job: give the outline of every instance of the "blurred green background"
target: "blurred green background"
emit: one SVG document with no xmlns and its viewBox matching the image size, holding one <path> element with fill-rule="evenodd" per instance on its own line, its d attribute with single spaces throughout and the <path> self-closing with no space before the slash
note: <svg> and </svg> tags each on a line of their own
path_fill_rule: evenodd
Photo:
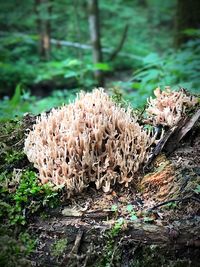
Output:
<svg viewBox="0 0 200 267">
<path fill-rule="evenodd" d="M 170 86 L 174 88 L 183 87 L 194 93 L 198 93 L 200 86 L 200 0 L 174 0 L 66 0 L 8 0 L 0 3 L 0 120 L 6 120 L 21 116 L 26 112 L 39 113 L 72 100 L 79 90 L 91 90 L 96 86 L 104 86 L 111 93 L 121 94 L 134 107 L 139 108 L 143 106 L 147 97 L 153 94 L 153 90 L 158 86 Z"/>
</svg>

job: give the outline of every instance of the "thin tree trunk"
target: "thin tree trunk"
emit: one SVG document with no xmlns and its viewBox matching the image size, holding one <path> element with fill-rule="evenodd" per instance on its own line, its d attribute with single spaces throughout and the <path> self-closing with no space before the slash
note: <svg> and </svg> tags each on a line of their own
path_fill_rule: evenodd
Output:
<svg viewBox="0 0 200 267">
<path fill-rule="evenodd" d="M 50 43 L 51 33 L 51 25 L 50 21 L 51 11 L 52 7 L 50 1 L 46 0 L 35 0 L 35 9 L 37 18 L 36 19 L 37 28 L 39 36 L 39 52 L 41 59 L 48 60 L 50 59 L 50 53 L 51 47 Z"/>
<path fill-rule="evenodd" d="M 200 1 L 198 0 L 188 1 L 190 0 L 178 0 L 177 3 L 177 12 L 175 22 L 176 33 L 175 36 L 175 43 L 176 47 L 178 47 L 189 40 L 194 38 L 194 36 L 185 35 L 183 31 L 187 29 L 199 29 L 200 27 Z"/>
<path fill-rule="evenodd" d="M 88 0 L 89 20 L 90 35 L 93 53 L 93 59 L 94 65 L 103 61 L 101 45 L 100 36 L 100 32 L 99 15 L 98 0 Z M 102 71 L 98 70 L 96 70 L 95 73 L 95 77 L 99 86 L 103 86 L 104 84 L 104 79 Z"/>
<path fill-rule="evenodd" d="M 113 61 L 117 56 L 118 54 L 121 50 L 122 49 L 125 42 L 127 36 L 128 30 L 129 25 L 127 24 L 126 23 L 124 30 L 120 41 L 118 45 L 113 51 L 109 58 L 109 61 Z"/>
<path fill-rule="evenodd" d="M 80 6 L 79 4 L 79 0 L 74 0 L 73 3 L 74 9 L 74 13 L 75 17 L 74 15 L 75 19 L 74 17 L 75 21 L 74 21 L 76 31 L 76 35 L 77 41 L 78 39 L 80 43 L 82 39 L 81 30 L 81 24 L 78 7 Z M 81 50 L 77 50 L 77 54 L 81 61 L 82 57 L 82 52 Z"/>
</svg>

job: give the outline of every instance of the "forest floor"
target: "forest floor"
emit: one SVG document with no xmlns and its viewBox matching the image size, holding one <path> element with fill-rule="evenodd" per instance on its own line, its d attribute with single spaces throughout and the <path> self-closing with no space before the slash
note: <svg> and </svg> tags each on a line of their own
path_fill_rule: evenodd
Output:
<svg viewBox="0 0 200 267">
<path fill-rule="evenodd" d="M 63 196 L 62 205 L 52 209 L 48 208 L 30 217 L 28 222 L 25 226 L 28 231 L 36 240 L 36 246 L 33 252 L 27 257 L 26 266 L 98 266 L 119 266 L 123 267 L 134 266 L 199 266 L 200 258 L 200 226 L 200 196 L 200 131 L 199 122 L 197 121 L 172 152 L 167 151 L 167 145 L 172 144 L 175 139 L 174 132 L 161 150 L 154 158 L 148 167 L 141 172 L 135 186 L 127 188 L 118 186 L 112 191 L 107 194 L 96 190 L 93 184 L 81 194 L 69 200 Z M 23 133 L 16 140 L 16 131 L 9 135 L 10 145 L 14 143 L 21 147 L 23 143 Z M 34 117 L 27 116 L 23 121 L 27 128 L 34 122 Z M 18 161 L 18 169 L 27 164 L 26 159 Z M 17 167 L 6 164 L 7 169 Z"/>
<path fill-rule="evenodd" d="M 192 133 L 188 134 L 175 150 L 168 156 L 164 153 L 159 154 L 154 160 L 147 174 L 141 174 L 137 187 L 124 189 L 119 187 L 107 194 L 97 191 L 91 187 L 85 192 L 68 201 L 61 207 L 48 213 L 47 219 L 36 217 L 28 228 L 38 237 L 38 245 L 36 250 L 30 258 L 41 266 L 74 266 L 192 266 L 198 266 L 200 258 L 200 244 L 199 235 L 200 211 L 199 207 L 200 199 L 197 189 L 200 182 L 200 128 L 195 128 Z M 55 244 L 62 244 L 67 239 L 65 247 L 60 255 L 55 255 Z"/>
</svg>

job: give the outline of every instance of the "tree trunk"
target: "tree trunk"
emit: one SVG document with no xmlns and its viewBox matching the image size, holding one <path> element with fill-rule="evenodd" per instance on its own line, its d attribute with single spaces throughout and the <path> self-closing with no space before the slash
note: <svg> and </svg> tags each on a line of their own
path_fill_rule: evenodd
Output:
<svg viewBox="0 0 200 267">
<path fill-rule="evenodd" d="M 50 44 L 51 32 L 51 25 L 50 20 L 52 5 L 51 7 L 51 2 L 47 0 L 35 0 L 35 9 L 37 17 L 36 21 L 38 34 L 39 36 L 39 54 L 42 60 L 49 60 L 50 58 L 51 42 Z"/>
<path fill-rule="evenodd" d="M 103 61 L 101 45 L 100 36 L 100 32 L 99 15 L 98 0 L 88 0 L 89 21 L 89 25 L 91 42 L 93 51 L 93 60 L 94 64 L 97 64 L 102 62 Z M 96 70 L 95 73 L 95 77 L 99 86 L 103 86 L 104 85 L 104 81 L 103 74 L 101 70 Z"/>
<path fill-rule="evenodd" d="M 81 23 L 79 13 L 78 7 L 80 6 L 78 0 L 74 0 L 73 4 L 74 8 L 74 25 L 76 32 L 76 39 L 80 41 L 78 42 L 82 42 L 81 26 Z M 81 61 L 82 59 L 82 52 L 79 48 L 77 51 L 77 55 L 80 59 Z"/>
<path fill-rule="evenodd" d="M 175 43 L 176 47 L 180 47 L 180 45 L 188 41 L 189 40 L 194 38 L 195 37 L 191 35 L 191 36 L 184 34 L 183 30 L 190 29 L 199 29 L 200 25 L 200 1 L 198 0 L 188 1 L 190 0 L 178 0 L 177 3 L 177 12 L 175 20 L 175 26 L 176 30 L 175 39 Z"/>
</svg>

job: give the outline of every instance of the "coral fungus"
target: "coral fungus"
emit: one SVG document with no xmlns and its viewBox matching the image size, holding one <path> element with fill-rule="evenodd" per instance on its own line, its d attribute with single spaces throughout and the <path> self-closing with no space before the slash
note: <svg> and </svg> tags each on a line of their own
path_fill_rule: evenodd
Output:
<svg viewBox="0 0 200 267">
<path fill-rule="evenodd" d="M 148 118 L 153 124 L 155 126 L 161 124 L 159 125 L 169 126 L 171 127 L 177 124 L 185 112 L 186 108 L 191 107 L 196 105 L 197 101 L 197 100 L 194 96 L 190 96 L 186 95 L 186 94 L 183 89 L 182 89 L 178 91 L 171 91 L 170 87 L 166 87 L 166 91 L 162 91 L 158 87 L 154 92 L 154 93 L 156 97 L 155 99 L 150 98 L 148 102 L 148 107 L 146 110 Z"/>
<path fill-rule="evenodd" d="M 92 182 L 96 184 L 97 189 L 102 188 L 105 192 L 109 191 L 111 186 L 116 183 L 127 185 L 134 177 L 140 166 L 148 157 L 148 151 L 155 138 L 141 126 L 137 122 L 137 118 L 131 114 L 131 109 L 126 110 L 116 105 L 106 93 L 101 89 L 96 89 L 91 93 L 80 93 L 75 102 L 57 109 L 53 109 L 49 114 L 42 114 L 37 120 L 32 131 L 30 131 L 25 141 L 25 146 L 24 150 L 30 160 L 39 171 L 39 176 L 42 183 L 50 182 L 55 185 L 64 185 L 69 196 L 76 192 L 80 192 Z"/>
</svg>

